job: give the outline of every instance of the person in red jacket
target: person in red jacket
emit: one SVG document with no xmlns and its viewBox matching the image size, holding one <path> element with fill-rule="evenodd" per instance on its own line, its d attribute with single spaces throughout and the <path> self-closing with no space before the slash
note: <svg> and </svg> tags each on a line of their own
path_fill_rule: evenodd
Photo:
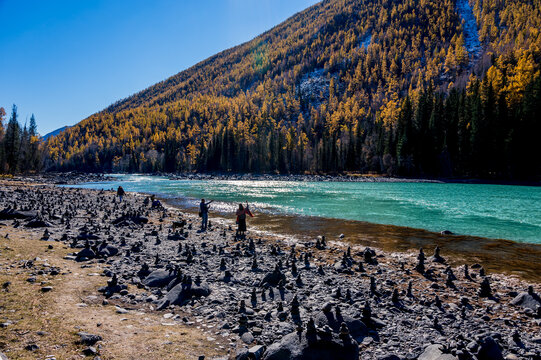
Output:
<svg viewBox="0 0 541 360">
<path fill-rule="evenodd" d="M 241 204 L 239 204 L 239 208 L 236 212 L 237 218 L 237 224 L 238 226 L 236 236 L 239 237 L 244 237 L 247 230 L 246 225 L 246 215 L 253 217 L 253 215 L 250 210 L 249 206 L 247 202 L 245 207 Z"/>
</svg>

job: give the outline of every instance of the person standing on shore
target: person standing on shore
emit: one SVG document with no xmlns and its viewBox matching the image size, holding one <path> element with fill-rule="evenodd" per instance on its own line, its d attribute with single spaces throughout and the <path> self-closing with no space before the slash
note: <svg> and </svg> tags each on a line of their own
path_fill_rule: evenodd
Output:
<svg viewBox="0 0 541 360">
<path fill-rule="evenodd" d="M 119 199 L 121 203 L 125 194 L 125 192 L 123 188 L 121 187 L 123 186 L 119 186 L 117 190 L 117 195 L 119 198 Z"/>
<path fill-rule="evenodd" d="M 236 237 L 244 237 L 247 230 L 246 225 L 246 215 L 253 217 L 253 215 L 250 210 L 249 206 L 247 202 L 245 207 L 241 204 L 239 204 L 239 208 L 236 212 L 237 218 L 237 226 L 238 224 L 237 230 Z"/>
<path fill-rule="evenodd" d="M 205 199 L 201 199 L 199 214 L 202 220 L 201 229 L 201 231 L 206 231 L 208 223 L 208 210 L 209 212 L 210 204 L 214 201 L 212 200 L 206 203 Z"/>
</svg>

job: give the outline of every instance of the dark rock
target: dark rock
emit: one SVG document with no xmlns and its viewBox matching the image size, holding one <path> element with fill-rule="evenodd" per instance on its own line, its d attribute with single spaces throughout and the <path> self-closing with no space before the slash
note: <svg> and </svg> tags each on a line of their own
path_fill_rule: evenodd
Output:
<svg viewBox="0 0 541 360">
<path fill-rule="evenodd" d="M 484 278 L 480 286 L 479 295 L 481 297 L 490 297 L 492 296 L 492 292 L 488 278 Z"/>
<path fill-rule="evenodd" d="M 150 272 L 148 264 L 144 263 L 141 267 L 139 271 L 137 272 L 137 276 L 141 279 L 143 279 L 147 277 L 151 272 Z"/>
<path fill-rule="evenodd" d="M 91 346 L 89 346 L 83 350 L 83 354 L 87 356 L 92 356 L 97 354 L 98 353 L 96 348 Z"/>
<path fill-rule="evenodd" d="M 172 271 L 166 270 L 156 270 L 151 273 L 143 280 L 143 284 L 149 287 L 164 287 L 168 285 L 177 275 Z"/>
<path fill-rule="evenodd" d="M 88 346 L 92 346 L 93 345 L 97 342 L 102 340 L 102 337 L 98 335 L 91 334 L 84 332 L 78 332 L 80 333 L 76 334 L 80 336 L 80 343 Z"/>
<path fill-rule="evenodd" d="M 112 224 L 118 226 L 128 226 L 132 224 L 140 225 L 148 223 L 148 218 L 132 214 L 126 214 L 112 221 Z"/>
<path fill-rule="evenodd" d="M 187 239 L 186 238 L 177 232 L 168 235 L 167 238 L 169 240 L 178 241 L 183 240 Z"/>
<path fill-rule="evenodd" d="M 399 294 L 397 289 L 395 288 L 393 291 L 391 301 L 396 304 L 400 302 L 400 299 Z"/>
<path fill-rule="evenodd" d="M 479 349 L 477 355 L 478 360 L 503 360 L 502 350 L 495 340 L 491 336 L 487 336 L 479 342 Z"/>
<path fill-rule="evenodd" d="M 295 322 L 300 322 L 300 303 L 299 303 L 297 295 L 296 294 L 291 302 L 291 310 L 290 310 L 292 318 Z"/>
<path fill-rule="evenodd" d="M 243 333 L 242 332 L 241 339 L 245 344 L 251 344 L 254 340 L 254 336 L 250 333 L 252 332 L 247 331 Z"/>
<path fill-rule="evenodd" d="M 425 271 L 425 263 L 424 265 L 425 259 L 425 255 L 422 248 L 420 248 L 419 253 L 417 259 L 418 259 L 418 263 L 415 268 L 419 273 L 423 274 Z"/>
<path fill-rule="evenodd" d="M 236 352 L 235 356 L 235 360 L 249 360 L 250 358 L 248 349 L 244 348 L 239 348 Z"/>
<path fill-rule="evenodd" d="M 260 360 L 262 357 L 265 350 L 265 346 L 259 345 L 257 345 L 252 347 L 248 350 L 249 356 L 249 358 L 255 360 Z"/>
<path fill-rule="evenodd" d="M 84 248 L 76 254 L 76 261 L 84 261 L 92 259 L 94 259 L 96 256 L 95 252 L 89 248 Z"/>
<path fill-rule="evenodd" d="M 209 295 L 211 291 L 207 283 L 194 284 L 188 285 L 181 283 L 172 288 L 166 295 L 164 299 L 162 299 L 158 305 L 159 310 L 163 309 L 170 305 L 182 305 L 184 302 L 193 298 L 205 297 Z"/>
<path fill-rule="evenodd" d="M 381 328 L 385 326 L 385 322 L 382 321 L 372 316 L 372 311 L 369 302 L 366 302 L 361 312 L 361 319 L 364 324 L 370 328 L 374 329 L 377 328 Z"/>
<path fill-rule="evenodd" d="M 440 250 L 439 246 L 436 246 L 434 252 L 433 256 L 431 257 L 431 261 L 434 262 L 441 263 L 445 263 L 445 259 L 440 255 Z"/>
<path fill-rule="evenodd" d="M 39 349 L 40 348 L 37 344 L 31 343 L 33 344 L 29 344 L 25 346 L 25 350 L 30 351 L 35 351 Z"/>
<path fill-rule="evenodd" d="M 118 248 L 114 247 L 114 246 L 103 243 L 98 248 L 98 254 L 103 257 L 108 257 L 115 256 L 119 252 Z"/>
<path fill-rule="evenodd" d="M 363 253 L 364 262 L 370 265 L 377 265 L 377 263 L 376 254 L 374 250 L 369 248 L 370 247 L 366 247 Z"/>
<path fill-rule="evenodd" d="M 412 285 L 413 283 L 414 282 L 410 281 L 408 283 L 407 293 L 406 296 L 409 297 L 413 297 Z"/>
</svg>

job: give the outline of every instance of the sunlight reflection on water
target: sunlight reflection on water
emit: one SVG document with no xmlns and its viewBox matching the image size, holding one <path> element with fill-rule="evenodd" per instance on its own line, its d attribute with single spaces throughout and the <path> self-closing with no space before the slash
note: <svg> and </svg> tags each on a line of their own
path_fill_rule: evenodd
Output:
<svg viewBox="0 0 541 360">
<path fill-rule="evenodd" d="M 491 238 L 501 238 L 524 242 L 541 243 L 541 187 L 467 184 L 342 182 L 301 182 L 279 181 L 215 180 L 170 180 L 165 177 L 134 175 L 116 175 L 113 181 L 78 185 L 85 188 L 108 189 L 122 185 L 125 190 L 156 194 L 164 198 L 171 199 L 189 208 L 196 208 L 201 198 L 214 199 L 212 210 L 224 214 L 233 214 L 239 203 L 248 201 L 254 211 L 272 214 L 302 215 L 405 226 L 438 232 L 447 229 L 459 234 L 465 234 Z"/>
</svg>

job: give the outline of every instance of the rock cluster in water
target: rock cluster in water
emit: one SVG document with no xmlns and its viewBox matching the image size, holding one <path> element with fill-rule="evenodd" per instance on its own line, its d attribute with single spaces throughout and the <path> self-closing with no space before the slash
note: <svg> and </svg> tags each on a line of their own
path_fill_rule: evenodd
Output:
<svg viewBox="0 0 541 360">
<path fill-rule="evenodd" d="M 487 274 L 480 265 L 451 267 L 437 248 L 428 258 L 422 248 L 415 254 L 389 254 L 370 248 L 347 247 L 321 238 L 303 242 L 273 236 L 237 238 L 231 226 L 211 220 L 207 232 L 198 231 L 197 218 L 166 208 L 144 196 L 130 194 L 120 203 L 112 191 L 94 191 L 35 186 L 13 192 L 5 188 L 0 190 L 0 220 L 38 232 L 44 242 L 62 241 L 74 250 L 68 259 L 84 263 L 99 263 L 106 266 L 104 273 L 109 279 L 103 287 L 96 289 L 106 300 L 130 305 L 149 304 L 157 311 L 183 314 L 174 320 L 189 327 L 196 321 L 232 343 L 232 356 L 238 359 L 479 359 L 502 359 L 539 358 L 541 354 L 541 302 L 538 289 L 507 277 Z M 80 333 L 82 343 L 91 348 L 100 338 L 87 333 Z"/>
</svg>

